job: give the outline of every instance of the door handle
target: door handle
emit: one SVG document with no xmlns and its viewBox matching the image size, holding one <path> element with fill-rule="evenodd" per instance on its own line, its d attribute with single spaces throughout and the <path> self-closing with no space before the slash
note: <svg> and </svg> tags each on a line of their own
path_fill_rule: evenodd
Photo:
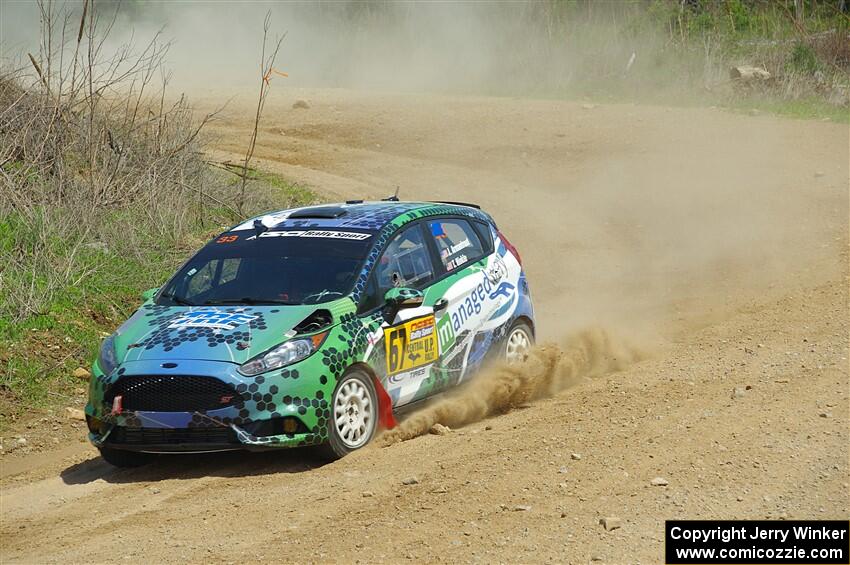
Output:
<svg viewBox="0 0 850 565">
<path fill-rule="evenodd" d="M 434 304 L 433 308 L 434 312 L 438 312 L 443 310 L 447 307 L 449 303 L 447 299 L 444 298 L 439 300 Z"/>
</svg>

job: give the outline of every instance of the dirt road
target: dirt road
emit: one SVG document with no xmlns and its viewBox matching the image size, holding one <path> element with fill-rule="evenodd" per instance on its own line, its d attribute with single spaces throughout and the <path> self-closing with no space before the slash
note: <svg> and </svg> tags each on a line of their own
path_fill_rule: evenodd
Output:
<svg viewBox="0 0 850 565">
<path fill-rule="evenodd" d="M 569 347 L 583 331 L 605 332 L 610 343 L 642 353 L 621 370 L 594 375 L 557 394 L 439 436 L 427 435 L 387 447 L 372 447 L 333 464 L 320 466 L 308 452 L 180 457 L 137 470 L 112 470 L 84 443 L 37 455 L 5 455 L 2 460 L 1 559 L 5 562 L 96 561 L 339 561 L 659 562 L 665 518 L 846 518 L 850 512 L 848 322 L 848 129 L 846 125 L 737 115 L 718 110 L 497 99 L 275 90 L 268 103 L 257 150 L 258 164 L 342 198 L 381 197 L 400 189 L 401 198 L 460 200 L 482 203 L 521 251 L 535 297 L 542 338 Z M 245 147 L 250 127 L 250 98 L 236 98 L 212 128 L 214 158 L 231 159 Z M 598 522 L 603 517 L 620 517 L 623 527 L 607 532 Z M 210 108 L 227 96 L 219 92 L 200 102 Z M 296 98 L 308 99 L 310 109 L 291 109 Z M 668 486 L 651 486 L 655 477 L 665 478 Z"/>
</svg>

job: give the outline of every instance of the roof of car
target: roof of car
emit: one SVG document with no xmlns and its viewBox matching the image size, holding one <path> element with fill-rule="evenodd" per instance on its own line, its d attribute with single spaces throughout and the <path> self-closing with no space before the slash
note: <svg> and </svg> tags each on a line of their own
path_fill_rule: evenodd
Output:
<svg viewBox="0 0 850 565">
<path fill-rule="evenodd" d="M 365 202 L 361 201 L 350 201 L 345 203 L 327 204 L 276 211 L 257 216 L 235 226 L 230 231 L 253 229 L 255 221 L 259 220 L 268 229 L 329 228 L 347 228 L 374 231 L 379 231 L 395 220 L 400 219 L 399 225 L 420 217 L 445 214 L 465 215 L 487 221 L 493 221 L 488 215 L 473 205 L 457 203 L 382 201 Z"/>
</svg>

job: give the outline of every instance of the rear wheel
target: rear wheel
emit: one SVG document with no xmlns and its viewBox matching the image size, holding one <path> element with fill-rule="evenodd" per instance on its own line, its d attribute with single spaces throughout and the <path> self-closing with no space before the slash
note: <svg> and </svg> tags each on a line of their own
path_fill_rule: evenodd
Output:
<svg viewBox="0 0 850 565">
<path fill-rule="evenodd" d="M 377 428 L 378 400 L 371 377 L 363 371 L 356 369 L 349 372 L 341 378 L 337 385 L 332 398 L 331 416 L 327 424 L 329 441 L 323 448 L 326 456 L 331 459 L 337 459 L 368 444 L 373 437 Z"/>
<path fill-rule="evenodd" d="M 154 457 L 152 454 L 101 447 L 99 450 L 102 458 L 108 463 L 114 466 L 123 468 L 134 467 L 138 467 L 146 464 L 152 461 Z"/>
<path fill-rule="evenodd" d="M 505 348 L 504 355 L 506 360 L 510 365 L 524 361 L 527 357 L 530 350 L 534 343 L 533 333 L 530 325 L 525 320 L 518 320 L 513 324 L 508 332 L 505 342 Z"/>
</svg>

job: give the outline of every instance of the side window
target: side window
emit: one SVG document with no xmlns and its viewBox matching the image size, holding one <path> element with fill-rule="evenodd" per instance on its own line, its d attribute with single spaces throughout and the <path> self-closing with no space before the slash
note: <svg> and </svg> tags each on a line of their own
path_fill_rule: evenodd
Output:
<svg viewBox="0 0 850 565">
<path fill-rule="evenodd" d="M 493 251 L 493 239 L 490 225 L 481 221 L 473 220 L 472 224 L 479 236 L 483 246 L 485 255 L 490 255 Z"/>
<path fill-rule="evenodd" d="M 429 222 L 429 229 L 436 242 L 437 249 L 443 265 L 448 272 L 456 270 L 468 263 L 480 259 L 484 254 L 484 249 L 479 236 L 467 221 L 458 219 L 437 219 Z"/>
<path fill-rule="evenodd" d="M 407 228 L 393 238 L 377 261 L 368 281 L 359 310 L 363 312 L 373 309 L 383 303 L 383 295 L 392 287 L 406 287 L 418 289 L 422 289 L 433 280 L 433 265 L 419 224 Z"/>
<path fill-rule="evenodd" d="M 376 282 L 379 292 L 384 292 L 393 287 L 407 287 L 421 289 L 433 279 L 433 269 L 428 251 L 419 225 L 414 225 L 404 230 L 391 241 L 378 261 L 375 270 Z"/>
</svg>

